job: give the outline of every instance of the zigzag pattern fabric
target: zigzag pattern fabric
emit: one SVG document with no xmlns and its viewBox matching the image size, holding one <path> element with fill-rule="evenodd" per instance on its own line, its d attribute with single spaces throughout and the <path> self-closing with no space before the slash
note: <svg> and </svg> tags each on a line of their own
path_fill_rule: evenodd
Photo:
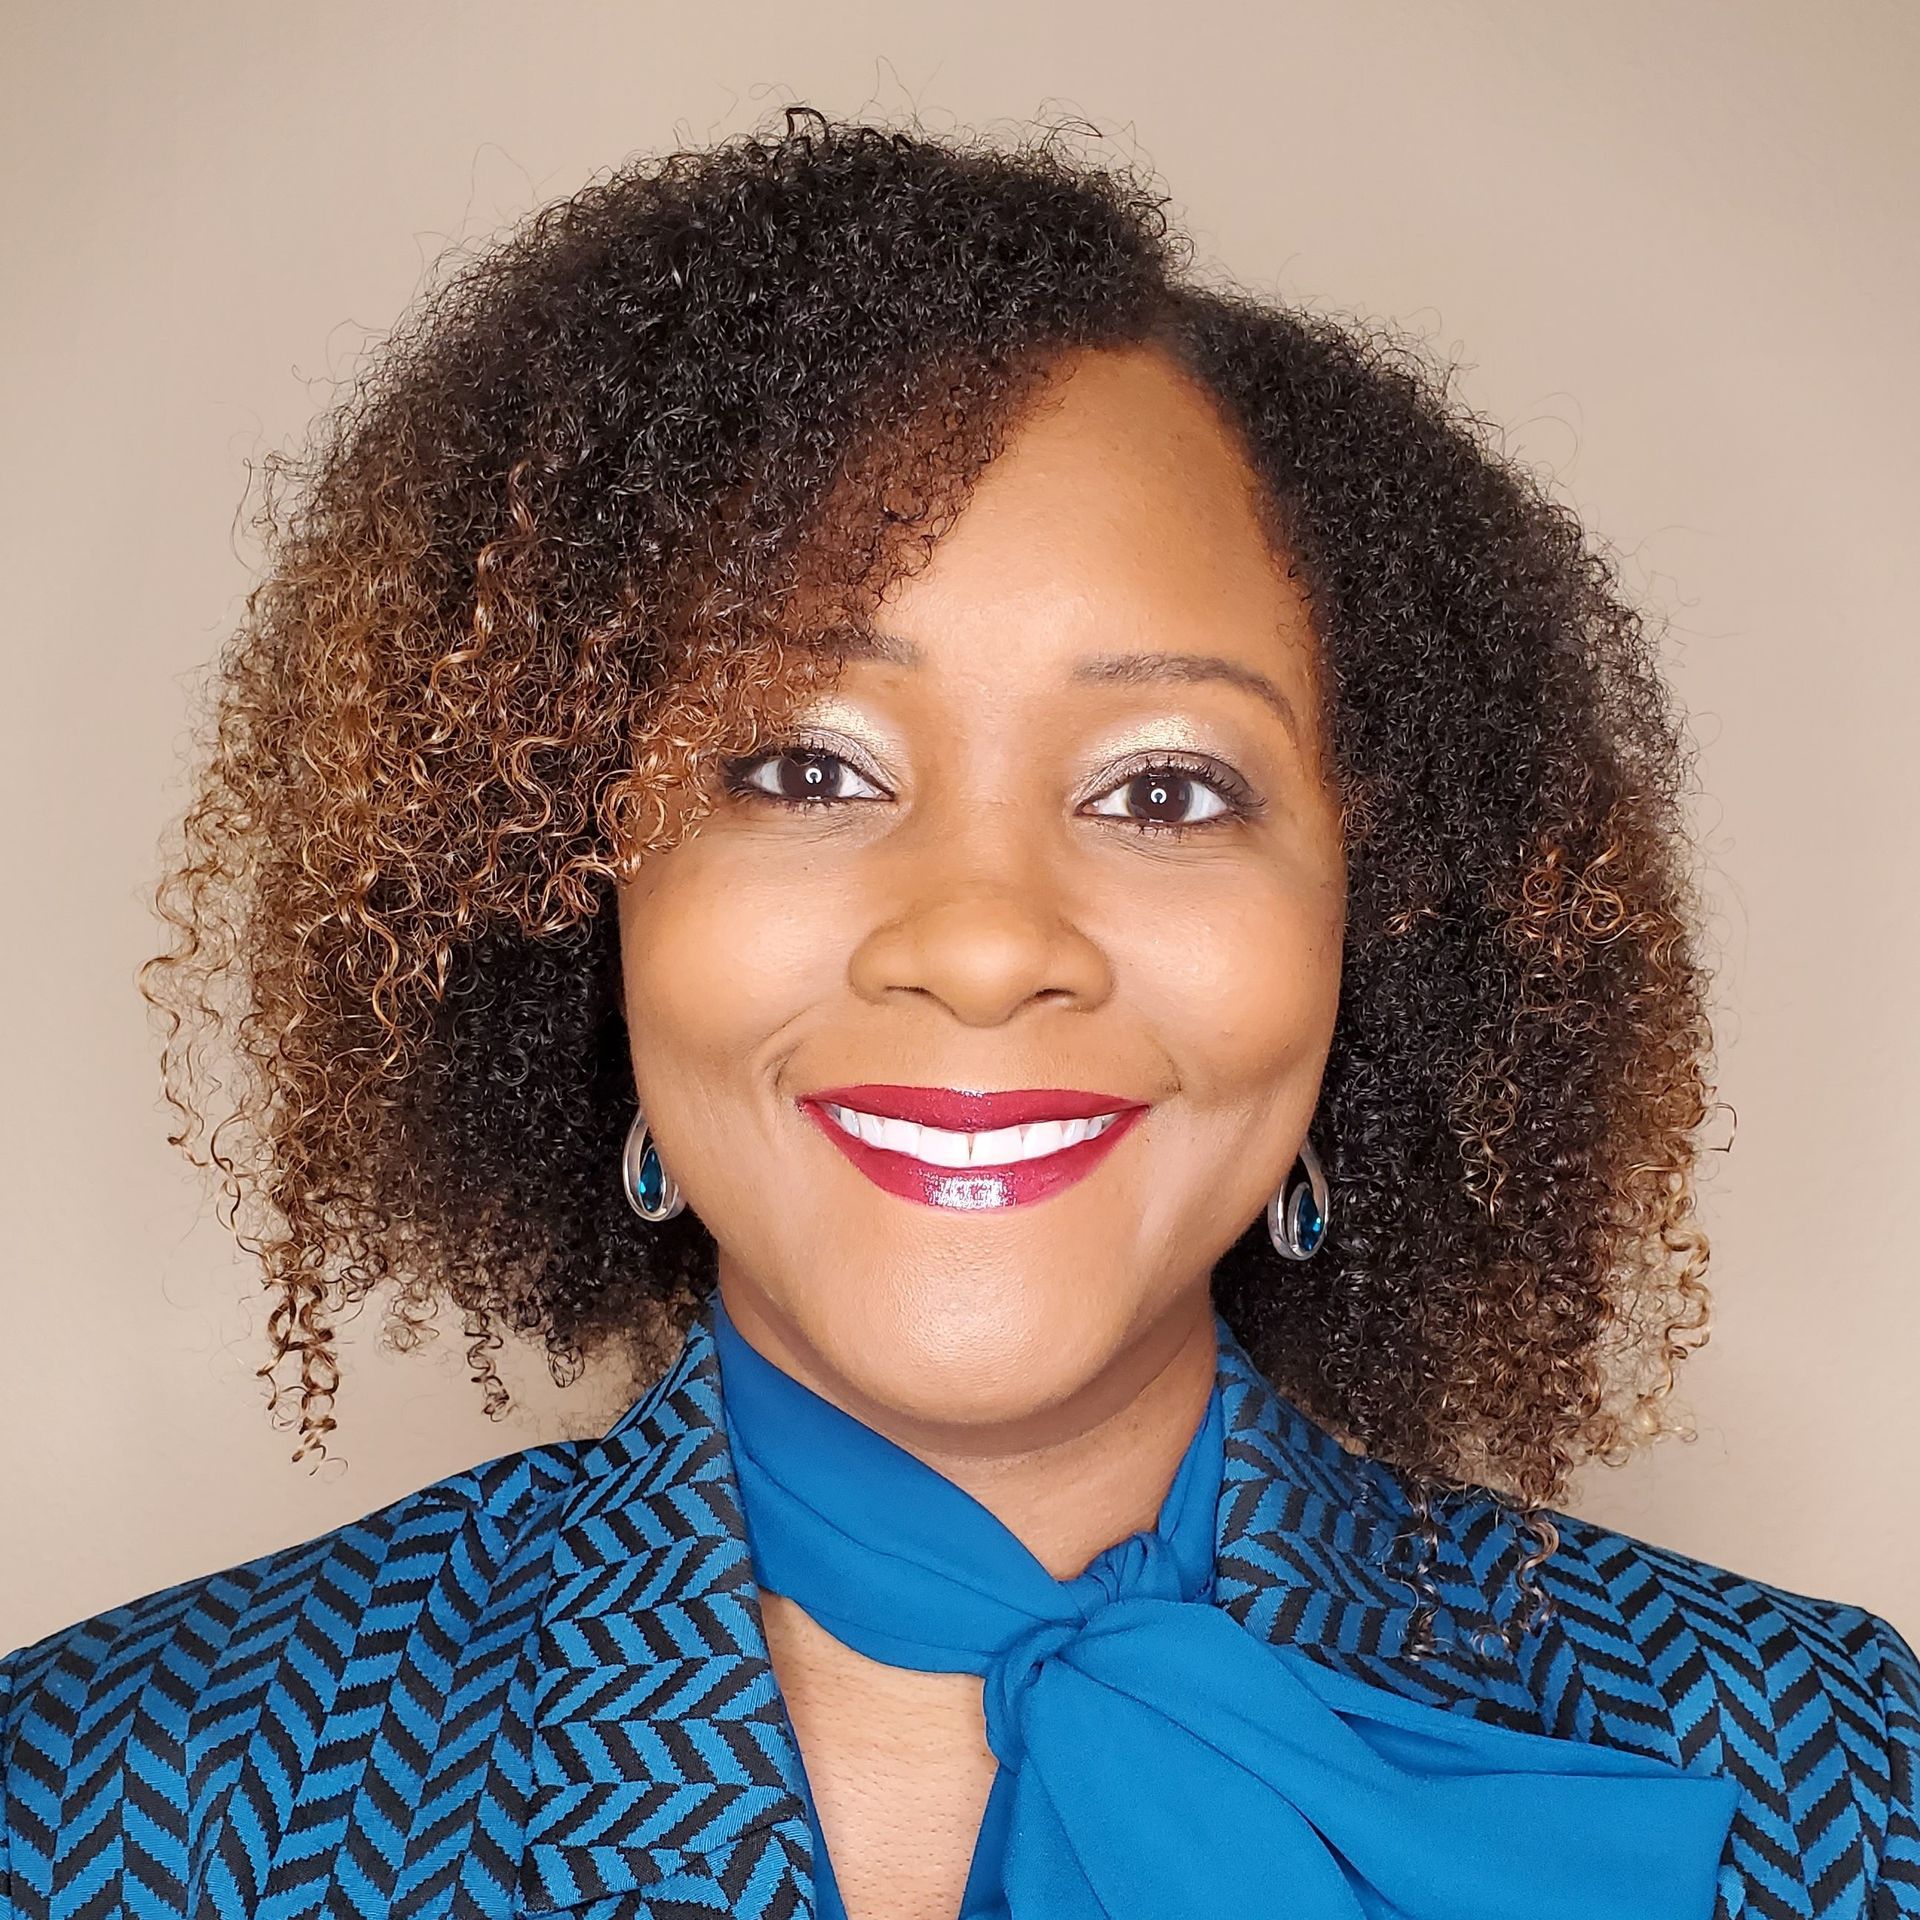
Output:
<svg viewBox="0 0 1920 1920">
<path fill-rule="evenodd" d="M 582 1920 L 809 1920 L 815 1909 L 798 1751 L 766 1651 L 721 1413 L 709 1304 L 670 1370 L 603 1439 L 529 1449 L 444 1480 L 318 1539 L 142 1598 L 61 1631 L 0 1661 L 0 1915 L 6 1920 L 386 1920 L 478 1920 L 562 1912 Z M 1719 1872 L 1717 1916 L 1920 1920 L 1920 1664 L 1890 1624 L 1857 1607 L 1795 1595 L 1562 1515 L 1562 1546 L 1539 1573 L 1553 1617 L 1511 1651 L 1500 1635 L 1524 1541 L 1491 1497 L 1467 1495 L 1440 1511 L 1433 1649 L 1421 1650 L 1408 1570 L 1412 1513 L 1392 1472 L 1345 1451 L 1275 1392 L 1220 1323 L 1227 1459 L 1217 1519 L 1219 1603 L 1256 1634 L 1398 1694 L 1508 1726 L 1705 1765 L 1737 1782 L 1741 1799 Z"/>
</svg>

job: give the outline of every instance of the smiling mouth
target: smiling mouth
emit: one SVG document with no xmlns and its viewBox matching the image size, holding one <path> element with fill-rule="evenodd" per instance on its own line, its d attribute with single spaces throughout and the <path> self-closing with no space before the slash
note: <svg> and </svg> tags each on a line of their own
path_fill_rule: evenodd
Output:
<svg viewBox="0 0 1920 1920">
<path fill-rule="evenodd" d="M 1123 1117 L 1117 1112 L 1086 1119 L 1041 1121 L 987 1131 L 954 1131 L 867 1113 L 824 1101 L 821 1110 L 846 1133 L 876 1149 L 906 1155 L 942 1168 L 959 1169 L 1002 1167 L 1038 1160 L 1099 1136 Z"/>
<path fill-rule="evenodd" d="M 1120 1097 L 1044 1090 L 999 1094 L 969 1094 L 940 1089 L 873 1087 L 833 1089 L 802 1098 L 798 1104 L 842 1154 L 875 1184 L 899 1197 L 947 1209 L 977 1212 L 1029 1204 L 1070 1187 L 1093 1171 L 1148 1108 Z M 977 1120 L 975 1125 L 936 1124 L 940 1122 Z"/>
</svg>

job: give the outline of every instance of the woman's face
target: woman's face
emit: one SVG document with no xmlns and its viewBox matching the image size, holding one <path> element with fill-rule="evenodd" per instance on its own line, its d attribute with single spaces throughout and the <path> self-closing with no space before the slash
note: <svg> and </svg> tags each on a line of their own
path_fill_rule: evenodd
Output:
<svg viewBox="0 0 1920 1920">
<path fill-rule="evenodd" d="M 888 596 L 875 655 L 858 657 L 790 732 L 802 745 L 738 766 L 720 808 L 621 890 L 620 937 L 637 1088 L 666 1165 L 717 1242 L 728 1309 L 757 1342 L 829 1396 L 900 1431 L 1011 1428 L 1048 1415 L 1210 1332 L 1209 1272 L 1285 1178 L 1310 1121 L 1335 1019 L 1346 891 L 1338 802 L 1321 773 L 1310 619 L 1263 537 L 1245 465 L 1202 394 L 1156 355 L 1136 351 L 1082 355 L 990 467 L 928 567 Z M 968 1099 L 1015 1090 L 1027 1104 Z"/>
</svg>

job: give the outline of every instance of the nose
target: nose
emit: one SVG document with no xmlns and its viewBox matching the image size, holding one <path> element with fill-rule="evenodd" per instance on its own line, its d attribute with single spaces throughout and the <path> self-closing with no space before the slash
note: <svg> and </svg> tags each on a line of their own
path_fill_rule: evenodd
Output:
<svg viewBox="0 0 1920 1920">
<path fill-rule="evenodd" d="M 922 846 L 900 864 L 901 894 L 890 914 L 859 942 L 850 962 L 850 984 L 862 997 L 878 1003 L 913 994 L 940 1005 L 962 1023 L 976 1027 L 1001 1024 L 1033 1002 L 1083 1009 L 1098 1005 L 1112 989 L 1107 955 L 1073 918 L 1066 881 L 1044 848 L 1023 837 L 1003 817 L 995 827 L 976 820 L 973 829 L 943 833 L 938 849 Z"/>
</svg>

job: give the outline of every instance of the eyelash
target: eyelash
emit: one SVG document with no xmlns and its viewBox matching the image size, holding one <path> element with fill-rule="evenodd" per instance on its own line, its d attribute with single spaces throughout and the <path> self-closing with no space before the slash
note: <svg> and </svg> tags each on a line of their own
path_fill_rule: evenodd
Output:
<svg viewBox="0 0 1920 1920">
<path fill-rule="evenodd" d="M 1103 799 L 1148 773 L 1171 773 L 1205 787 L 1221 801 L 1224 810 L 1203 820 L 1177 823 L 1138 820 L 1112 814 L 1095 816 L 1116 821 L 1140 833 L 1178 838 L 1252 820 L 1263 810 L 1260 801 L 1240 777 L 1216 763 L 1174 751 L 1148 752 L 1124 763 L 1110 783 L 1090 798 Z M 798 738 L 776 748 L 728 762 L 724 774 L 726 789 L 733 796 L 798 811 L 859 803 L 855 798 L 828 796 L 808 799 L 772 793 L 751 783 L 749 776 L 762 766 L 786 758 L 803 758 L 838 763 L 875 786 L 882 784 L 833 747 Z"/>
</svg>

